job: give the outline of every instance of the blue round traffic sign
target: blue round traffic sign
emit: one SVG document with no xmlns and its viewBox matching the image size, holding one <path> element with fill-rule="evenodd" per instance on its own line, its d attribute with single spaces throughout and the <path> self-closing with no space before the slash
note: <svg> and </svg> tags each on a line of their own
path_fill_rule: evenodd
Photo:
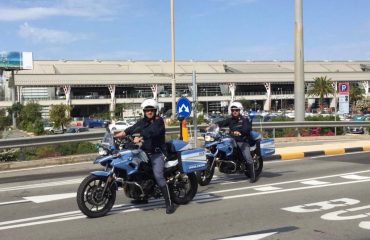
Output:
<svg viewBox="0 0 370 240">
<path fill-rule="evenodd" d="M 191 110 L 191 105 L 190 101 L 186 98 L 185 97 L 181 97 L 178 101 L 176 107 L 176 111 L 178 115 L 178 117 L 187 118 L 189 117 L 192 109 Z"/>
</svg>

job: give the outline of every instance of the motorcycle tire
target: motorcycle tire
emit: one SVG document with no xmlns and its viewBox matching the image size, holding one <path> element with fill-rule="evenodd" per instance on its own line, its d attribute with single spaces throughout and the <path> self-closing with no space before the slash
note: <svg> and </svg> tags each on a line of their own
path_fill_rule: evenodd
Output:
<svg viewBox="0 0 370 240">
<path fill-rule="evenodd" d="M 257 179 L 262 172 L 263 166 L 263 160 L 261 156 L 257 154 L 256 153 L 253 157 L 252 155 L 253 158 L 255 170 L 255 175 Z M 245 171 L 245 175 L 249 178 L 250 178 L 250 175 L 248 171 Z"/>
<path fill-rule="evenodd" d="M 176 182 L 169 185 L 170 189 L 171 198 L 173 202 L 179 205 L 184 205 L 188 203 L 193 199 L 197 192 L 198 186 L 197 178 L 195 172 L 186 174 L 186 178 L 183 178 L 181 182 Z M 183 190 L 185 194 L 180 195 Z"/>
<path fill-rule="evenodd" d="M 206 170 L 202 171 L 198 171 L 196 172 L 197 180 L 200 186 L 205 186 L 209 184 L 213 177 L 215 169 L 215 165 L 214 163 L 212 168 L 212 161 L 209 161 L 209 163 Z M 211 169 L 208 169 L 209 168 Z"/>
<path fill-rule="evenodd" d="M 84 213 L 87 217 L 91 218 L 95 218 L 104 216 L 110 211 L 113 206 L 115 202 L 116 196 L 116 191 L 109 187 L 106 189 L 106 193 L 102 197 L 101 194 L 107 181 L 107 177 L 91 175 L 89 175 L 82 181 L 78 189 L 77 194 L 77 204 L 82 213 Z M 89 203 L 90 207 L 86 205 Z M 101 209 L 98 208 L 101 207 Z"/>
</svg>

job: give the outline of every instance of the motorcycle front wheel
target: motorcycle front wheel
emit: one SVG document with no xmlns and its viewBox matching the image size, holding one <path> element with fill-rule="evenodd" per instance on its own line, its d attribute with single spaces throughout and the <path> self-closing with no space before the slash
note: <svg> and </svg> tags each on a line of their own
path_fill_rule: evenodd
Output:
<svg viewBox="0 0 370 240">
<path fill-rule="evenodd" d="M 174 180 L 174 182 L 169 185 L 171 194 L 171 198 L 176 204 L 183 205 L 188 203 L 193 199 L 197 192 L 198 184 L 196 175 L 193 171 L 193 173 L 183 174 L 179 177 Z"/>
<path fill-rule="evenodd" d="M 213 161 L 215 160 L 208 159 L 207 165 L 207 169 L 203 171 L 200 171 L 196 172 L 197 180 L 200 186 L 205 186 L 209 184 L 213 177 L 215 169 L 215 164 L 213 164 Z"/>
<path fill-rule="evenodd" d="M 79 208 L 87 217 L 94 218 L 101 217 L 105 215 L 110 211 L 114 204 L 116 197 L 116 191 L 108 186 L 104 194 L 104 190 L 107 183 L 107 177 L 90 175 L 84 179 L 80 185 L 77 192 L 77 203 Z"/>
</svg>

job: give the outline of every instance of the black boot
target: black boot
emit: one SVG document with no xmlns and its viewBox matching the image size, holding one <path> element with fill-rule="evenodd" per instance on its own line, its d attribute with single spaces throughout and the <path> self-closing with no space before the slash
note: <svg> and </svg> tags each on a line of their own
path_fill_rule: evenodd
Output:
<svg viewBox="0 0 370 240">
<path fill-rule="evenodd" d="M 173 203 L 170 197 L 170 195 L 169 190 L 167 185 L 165 186 L 160 188 L 162 192 L 163 196 L 165 200 L 166 208 L 166 214 L 172 214 L 175 210 L 174 204 Z"/>
<path fill-rule="evenodd" d="M 255 173 L 255 168 L 253 163 L 251 164 L 248 163 L 247 166 L 248 171 L 250 178 L 249 182 L 251 183 L 255 183 L 257 180 Z"/>
<path fill-rule="evenodd" d="M 130 203 L 135 204 L 139 204 L 137 205 L 142 204 L 147 204 L 148 202 L 148 200 L 146 199 L 134 199 L 130 201 L 132 202 Z"/>
</svg>

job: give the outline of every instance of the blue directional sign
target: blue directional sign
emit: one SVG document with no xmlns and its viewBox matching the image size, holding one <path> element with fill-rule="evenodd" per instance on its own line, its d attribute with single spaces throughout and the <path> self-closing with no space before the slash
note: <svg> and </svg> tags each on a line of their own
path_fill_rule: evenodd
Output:
<svg viewBox="0 0 370 240">
<path fill-rule="evenodd" d="M 178 115 L 178 117 L 188 118 L 190 116 L 191 110 L 191 105 L 190 101 L 186 98 L 185 97 L 181 97 L 178 101 L 176 107 L 176 111 Z"/>
</svg>

